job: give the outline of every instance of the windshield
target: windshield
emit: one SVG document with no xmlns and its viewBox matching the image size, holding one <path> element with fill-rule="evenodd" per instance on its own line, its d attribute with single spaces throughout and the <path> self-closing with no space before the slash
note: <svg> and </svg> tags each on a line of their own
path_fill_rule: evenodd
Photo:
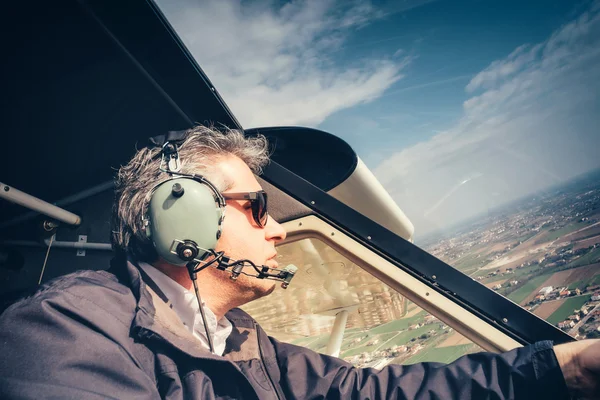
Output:
<svg viewBox="0 0 600 400">
<path fill-rule="evenodd" d="M 502 2 L 423 0 L 406 1 L 296 2 L 157 0 L 161 9 L 244 127 L 295 125 L 317 127 L 347 140 L 415 226 L 415 243 L 483 284 L 577 337 L 598 336 L 596 307 L 600 298 L 600 131 L 600 1 L 508 1 Z"/>
<path fill-rule="evenodd" d="M 283 245 L 278 248 L 278 261 L 280 265 L 294 264 L 299 267 L 293 282 L 287 290 L 277 288 L 271 295 L 247 304 L 241 307 L 255 318 L 268 333 L 278 339 L 309 348 L 322 353 L 339 356 L 358 367 L 368 367 L 381 368 L 389 364 L 410 364 L 422 361 L 450 362 L 465 354 L 483 349 L 370 274 L 322 241 L 315 239 L 304 239 L 299 241 Z M 335 325 L 340 319 L 345 328 L 338 334 L 339 340 L 336 345 Z"/>
</svg>

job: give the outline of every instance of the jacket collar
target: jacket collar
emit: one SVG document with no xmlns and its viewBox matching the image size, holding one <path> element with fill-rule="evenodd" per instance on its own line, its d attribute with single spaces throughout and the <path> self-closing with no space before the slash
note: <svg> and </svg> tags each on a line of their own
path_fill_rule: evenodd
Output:
<svg viewBox="0 0 600 400">
<path fill-rule="evenodd" d="M 184 327 L 180 319 L 172 308 L 169 300 L 156 284 L 137 264 L 135 260 L 119 257 L 112 261 L 111 271 L 127 286 L 131 289 L 137 300 L 137 305 L 132 325 L 132 332 L 140 339 L 154 339 L 166 342 L 180 351 L 193 357 L 223 360 L 223 357 L 212 354 Z M 233 324 L 233 330 L 227 341 L 224 357 L 233 361 L 239 361 L 260 358 L 260 353 L 255 321 L 246 313 L 239 309 L 233 309 L 224 316 Z"/>
</svg>

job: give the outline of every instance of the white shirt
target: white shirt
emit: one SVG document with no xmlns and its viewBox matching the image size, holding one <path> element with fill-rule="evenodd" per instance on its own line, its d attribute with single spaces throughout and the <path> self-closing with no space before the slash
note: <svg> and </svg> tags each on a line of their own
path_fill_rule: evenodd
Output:
<svg viewBox="0 0 600 400">
<path fill-rule="evenodd" d="M 206 332 L 199 309 L 197 300 L 195 294 L 186 289 L 178 283 L 157 269 L 147 263 L 139 262 L 139 265 L 144 271 L 159 287 L 171 302 L 172 308 L 180 318 L 183 324 L 203 345 L 207 350 L 209 347 Z M 232 324 L 224 317 L 217 322 L 216 317 L 212 311 L 201 301 L 205 314 L 209 331 L 212 339 L 215 353 L 219 355 L 223 355 L 227 337 L 232 333 Z"/>
</svg>

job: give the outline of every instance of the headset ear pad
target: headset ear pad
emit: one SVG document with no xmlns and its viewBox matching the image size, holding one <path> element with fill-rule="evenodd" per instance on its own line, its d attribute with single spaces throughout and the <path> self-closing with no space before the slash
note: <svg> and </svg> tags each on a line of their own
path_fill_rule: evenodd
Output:
<svg viewBox="0 0 600 400">
<path fill-rule="evenodd" d="M 220 225 L 224 210 L 220 207 L 215 199 L 215 195 L 207 185 L 190 178 L 176 178 L 164 182 L 156 187 L 150 200 L 148 216 L 150 225 L 151 239 L 159 256 L 169 263 L 176 265 L 186 265 L 187 260 L 171 252 L 177 250 L 178 242 L 190 243 L 200 251 L 191 258 L 200 259 L 205 253 L 204 249 L 214 249 L 216 245 L 220 231 Z"/>
</svg>

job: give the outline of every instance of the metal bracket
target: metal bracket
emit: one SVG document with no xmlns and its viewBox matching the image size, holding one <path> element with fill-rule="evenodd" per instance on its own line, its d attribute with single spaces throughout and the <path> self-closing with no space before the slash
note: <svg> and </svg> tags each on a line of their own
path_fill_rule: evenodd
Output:
<svg viewBox="0 0 600 400">
<path fill-rule="evenodd" d="M 180 171 L 181 167 L 181 163 L 178 150 L 177 144 L 167 141 L 162 147 L 162 157 L 161 161 L 160 170 L 172 173 Z"/>
<path fill-rule="evenodd" d="M 87 243 L 87 235 L 79 235 L 78 238 L 78 243 Z M 86 255 L 86 250 L 84 249 L 77 249 L 76 255 L 78 256 L 85 257 Z"/>
</svg>

